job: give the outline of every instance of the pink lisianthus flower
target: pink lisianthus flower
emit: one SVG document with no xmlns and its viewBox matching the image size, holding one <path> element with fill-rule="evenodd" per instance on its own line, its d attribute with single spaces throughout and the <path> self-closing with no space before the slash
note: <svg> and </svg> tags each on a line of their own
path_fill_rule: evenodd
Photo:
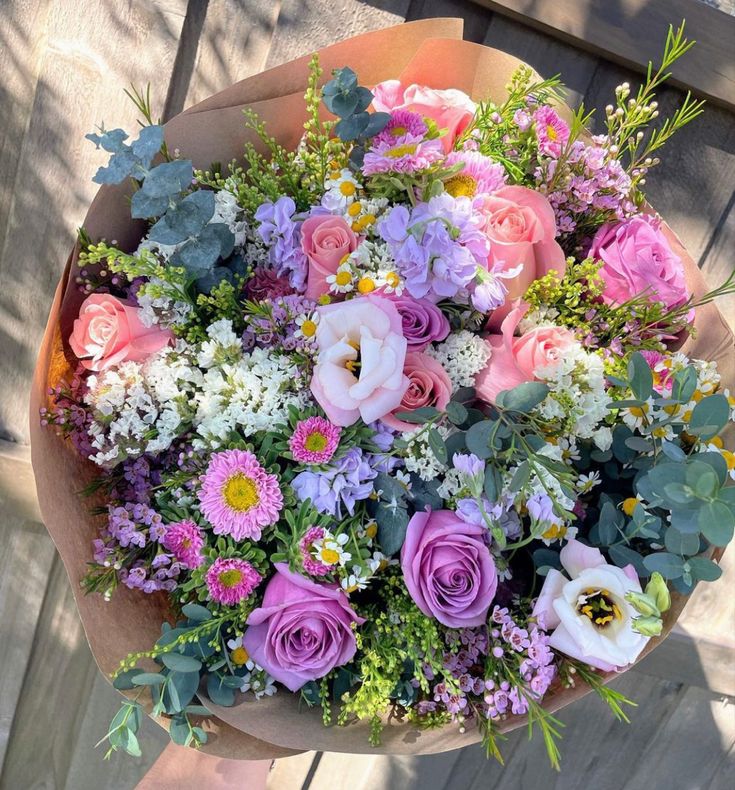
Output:
<svg viewBox="0 0 735 790">
<path fill-rule="evenodd" d="M 345 594 L 335 585 L 317 583 L 289 570 L 285 563 L 275 563 L 276 574 L 269 581 L 265 591 L 262 606 L 251 613 L 247 621 L 248 627 L 243 638 L 243 645 L 252 659 L 277 680 L 294 692 L 308 682 L 323 677 L 336 667 L 346 664 L 355 656 L 356 646 L 353 624 L 360 625 L 365 621 L 353 611 Z"/>
<path fill-rule="evenodd" d="M 538 620 L 541 627 L 548 631 L 553 630 L 548 644 L 560 652 L 605 671 L 617 670 L 634 663 L 650 638 L 633 630 L 632 621 L 638 614 L 624 598 L 628 592 L 642 593 L 640 582 L 631 564 L 622 569 L 608 564 L 598 549 L 588 547 L 572 538 L 560 552 L 561 563 L 569 578 L 556 569 L 550 569 L 532 613 Z"/>
<path fill-rule="evenodd" d="M 487 268 L 493 272 L 518 270 L 518 274 L 506 280 L 504 284 L 508 292 L 505 305 L 494 312 L 490 320 L 490 327 L 496 330 L 511 308 L 509 304 L 512 300 L 523 296 L 531 283 L 554 270 L 562 277 L 566 271 L 566 260 L 563 250 L 555 240 L 556 230 L 554 211 L 545 196 L 529 188 L 518 186 L 505 186 L 490 195 L 478 196 L 473 205 L 483 218 L 483 229 L 490 241 L 490 251 Z"/>
<path fill-rule="evenodd" d="M 379 296 L 370 295 L 319 308 L 320 318 L 315 338 L 319 353 L 311 383 L 311 391 L 331 422 L 339 426 L 348 426 L 360 419 L 367 423 L 380 419 L 399 405 L 409 385 L 408 379 L 403 373 L 407 344 L 402 332 L 401 317 L 392 301 Z"/>
<path fill-rule="evenodd" d="M 435 89 L 414 84 L 403 87 L 399 80 L 388 80 L 376 85 L 373 89 L 373 106 L 377 111 L 390 112 L 401 109 L 408 110 L 434 121 L 439 130 L 445 130 L 440 140 L 445 153 L 451 151 L 456 140 L 473 119 L 477 106 L 468 95 L 458 89 Z"/>
<path fill-rule="evenodd" d="M 643 214 L 615 223 L 604 224 L 595 235 L 588 255 L 603 262 L 600 274 L 606 283 L 602 298 L 607 304 L 619 304 L 645 292 L 649 294 L 651 301 L 660 301 L 670 308 L 681 305 L 689 297 L 682 261 L 673 251 L 661 228 L 660 220 L 650 215 Z"/>
<path fill-rule="evenodd" d="M 98 293 L 88 296 L 81 305 L 78 318 L 74 321 L 72 334 L 69 339 L 70 347 L 85 368 L 94 371 L 101 371 L 126 361 L 141 362 L 173 342 L 172 333 L 157 326 L 147 327 L 140 320 L 140 308 L 109 294 Z"/>
<path fill-rule="evenodd" d="M 451 382 L 445 370 L 439 362 L 426 354 L 418 352 L 413 352 L 406 355 L 403 372 L 409 381 L 409 385 L 400 403 L 391 413 L 384 416 L 381 421 L 393 430 L 400 431 L 410 431 L 415 429 L 416 425 L 406 422 L 395 416 L 395 413 L 410 412 L 423 407 L 433 407 L 442 410 L 446 407 L 451 397 L 452 387 Z"/>
<path fill-rule="evenodd" d="M 492 351 L 487 365 L 476 377 L 475 386 L 478 397 L 489 403 L 494 403 L 499 392 L 512 389 L 520 384 L 536 379 L 538 371 L 557 362 L 568 348 L 577 342 L 571 330 L 561 327 L 540 327 L 530 331 L 519 337 L 514 336 L 517 326 L 525 312 L 525 308 L 518 307 L 512 310 L 503 321 L 500 334 L 490 335 L 486 340 Z"/>
</svg>

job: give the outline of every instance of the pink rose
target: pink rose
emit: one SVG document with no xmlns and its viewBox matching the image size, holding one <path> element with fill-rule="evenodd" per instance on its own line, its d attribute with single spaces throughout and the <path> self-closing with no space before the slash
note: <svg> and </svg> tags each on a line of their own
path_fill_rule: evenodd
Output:
<svg viewBox="0 0 735 790">
<path fill-rule="evenodd" d="M 277 680 L 294 692 L 310 681 L 322 678 L 334 668 L 349 663 L 357 650 L 352 624 L 361 624 L 365 621 L 353 611 L 344 592 L 332 584 L 318 584 L 290 570 L 285 563 L 275 563 L 276 573 L 269 582 L 265 591 L 262 606 L 251 613 L 247 621 L 248 628 L 243 638 L 243 645 L 251 658 Z"/>
<path fill-rule="evenodd" d="M 499 392 L 512 389 L 522 383 L 536 379 L 540 368 L 554 364 L 575 341 L 573 333 L 566 328 L 558 327 L 540 327 L 530 331 L 519 337 L 514 337 L 515 330 L 525 312 L 525 308 L 514 308 L 504 320 L 501 327 L 501 334 L 490 335 L 486 340 L 492 352 L 487 365 L 476 377 L 475 386 L 478 397 L 489 403 L 494 403 Z"/>
<path fill-rule="evenodd" d="M 497 590 L 498 579 L 495 565 L 486 541 L 487 531 L 486 527 L 465 523 L 451 510 L 416 512 L 408 524 L 405 542 L 401 551 L 401 566 L 407 588 L 411 597 L 422 612 L 452 629 L 485 625 L 488 610 Z"/>
<path fill-rule="evenodd" d="M 441 140 L 445 154 L 452 150 L 455 141 L 472 121 L 477 106 L 466 93 L 455 89 L 446 89 L 442 90 L 414 84 L 404 88 L 398 80 L 389 80 L 376 85 L 373 90 L 374 97 L 373 106 L 377 111 L 389 112 L 399 109 L 405 109 L 435 121 L 438 129 L 446 131 Z"/>
<path fill-rule="evenodd" d="M 357 237 L 344 218 L 327 214 L 312 216 L 306 219 L 301 226 L 301 246 L 308 259 L 308 273 L 306 297 L 315 299 L 328 291 L 326 277 L 335 274 L 343 258 L 357 248 Z"/>
<path fill-rule="evenodd" d="M 361 418 L 367 424 L 385 416 L 399 405 L 410 383 L 403 373 L 407 344 L 402 332 L 401 316 L 392 302 L 379 296 L 371 294 L 341 303 L 319 307 L 320 319 L 315 337 L 319 352 L 318 360 L 313 372 L 310 390 L 333 424 L 347 427 Z"/>
<path fill-rule="evenodd" d="M 171 333 L 156 326 L 146 327 L 139 318 L 140 309 L 109 294 L 91 294 L 81 305 L 79 316 L 75 321 L 69 343 L 72 350 L 86 368 L 95 371 L 100 371 L 127 361 L 140 362 L 172 342 L 173 337 Z"/>
<path fill-rule="evenodd" d="M 638 657 L 650 638 L 633 630 L 632 623 L 638 612 L 624 599 L 628 592 L 642 593 L 641 586 L 632 564 L 622 569 L 608 564 L 598 549 L 588 547 L 575 540 L 569 540 L 560 553 L 561 563 L 569 578 L 554 568 L 548 572 L 532 613 L 544 630 L 552 631 L 548 644 L 559 652 L 605 671 L 611 671 L 632 664 Z"/>
<path fill-rule="evenodd" d="M 602 226 L 595 235 L 590 251 L 590 256 L 603 262 L 600 272 L 606 285 L 602 298 L 607 304 L 620 304 L 646 291 L 650 294 L 650 299 L 660 301 L 670 308 L 681 305 L 689 296 L 685 281 L 682 261 L 672 250 L 660 227 L 660 221 L 649 215 L 639 215 L 615 224 L 609 223 Z"/>
<path fill-rule="evenodd" d="M 404 375 L 408 378 L 409 385 L 399 405 L 393 412 L 410 412 L 418 408 L 431 406 L 441 410 L 445 408 L 451 397 L 451 382 L 442 365 L 435 359 L 423 353 L 417 352 L 407 353 L 403 371 Z M 394 430 L 403 431 L 412 431 L 417 426 L 399 419 L 391 412 L 382 418 L 382 422 Z"/>
<path fill-rule="evenodd" d="M 524 295 L 531 283 L 547 274 L 553 269 L 562 276 L 567 268 L 563 250 L 555 240 L 556 224 L 553 209 L 545 196 L 529 188 L 518 186 L 506 186 L 489 195 L 478 198 L 476 204 L 484 218 L 483 230 L 490 240 L 490 253 L 488 259 L 488 269 L 506 273 L 521 266 L 516 276 L 503 280 L 508 292 L 505 305 L 495 310 L 490 320 L 490 327 L 496 330 L 511 308 L 511 301 Z"/>
</svg>

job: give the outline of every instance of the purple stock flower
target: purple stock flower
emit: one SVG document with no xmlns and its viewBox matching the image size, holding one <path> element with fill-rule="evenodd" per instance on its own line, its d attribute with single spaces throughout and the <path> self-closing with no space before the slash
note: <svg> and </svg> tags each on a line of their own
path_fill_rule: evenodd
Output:
<svg viewBox="0 0 735 790">
<path fill-rule="evenodd" d="M 318 511 L 342 518 L 344 506 L 349 514 L 353 515 L 356 501 L 366 499 L 373 490 L 373 481 L 378 474 L 360 448 L 354 447 L 327 469 L 318 472 L 306 471 L 300 473 L 292 480 L 291 485 L 298 498 L 302 501 L 309 499 Z"/>
<path fill-rule="evenodd" d="M 291 286 L 300 293 L 305 290 L 307 271 L 307 259 L 301 247 L 300 230 L 302 223 L 293 219 L 297 208 L 292 198 L 283 195 L 274 203 L 269 201 L 260 205 L 255 213 L 255 219 L 260 223 L 257 229 L 258 234 L 269 249 L 269 258 L 279 277 L 287 275 Z"/>
<path fill-rule="evenodd" d="M 469 285 L 475 276 L 478 265 L 485 265 L 489 252 L 489 240 L 479 227 L 480 219 L 473 214 L 471 200 L 465 197 L 455 198 L 445 193 L 434 197 L 411 210 L 401 205 L 395 207 L 378 223 L 377 231 L 387 244 L 410 294 L 418 298 L 425 297 L 435 302 L 445 298 L 455 297 Z"/>
<path fill-rule="evenodd" d="M 454 453 L 452 460 L 455 469 L 468 478 L 478 477 L 484 475 L 485 467 L 485 462 L 472 453 L 467 454 L 459 453 Z"/>
</svg>

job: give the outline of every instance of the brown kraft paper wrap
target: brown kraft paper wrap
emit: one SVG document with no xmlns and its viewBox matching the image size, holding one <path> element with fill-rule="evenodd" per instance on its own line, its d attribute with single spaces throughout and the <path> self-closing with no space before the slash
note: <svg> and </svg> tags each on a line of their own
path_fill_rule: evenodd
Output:
<svg viewBox="0 0 735 790">
<path fill-rule="evenodd" d="M 38 409 L 46 404 L 47 388 L 70 374 L 75 362 L 66 342 L 83 297 L 74 286 L 77 249 L 68 260 L 51 310 L 33 381 L 31 408 L 32 459 L 43 518 L 64 562 L 90 646 L 101 671 L 108 677 L 129 652 L 149 650 L 160 634 L 161 621 L 172 618 L 166 595 L 146 595 L 120 587 L 108 603 L 99 595 L 85 596 L 79 586 L 91 557 L 91 543 L 101 523 L 88 513 L 91 503 L 77 494 L 99 471 L 52 430 L 39 426 Z M 419 755 L 446 751 L 479 742 L 481 734 L 473 727 L 462 735 L 455 724 L 432 730 L 421 730 L 396 718 L 387 719 L 381 746 L 373 748 L 368 744 L 369 722 L 323 727 L 321 710 L 300 705 L 298 696 L 282 690 L 274 696 L 257 701 L 240 696 L 234 707 L 224 708 L 202 699 L 215 715 L 202 723 L 210 738 L 201 750 L 213 755 L 238 759 L 264 759 L 288 756 L 306 750 Z M 440 19 L 414 22 L 360 36 L 319 51 L 326 76 L 333 68 L 348 65 L 358 73 L 361 83 L 371 85 L 391 77 L 439 88 L 455 87 L 469 93 L 474 100 L 505 98 L 505 85 L 521 61 L 505 53 L 461 40 L 462 20 Z M 166 124 L 166 142 L 199 168 L 241 157 L 244 143 L 253 136 L 245 129 L 242 110 L 250 106 L 266 123 L 268 130 L 286 147 L 297 145 L 305 115 L 303 98 L 308 72 L 308 56 L 235 84 L 180 114 Z M 115 239 L 123 250 L 135 249 L 145 227 L 130 218 L 126 185 L 100 188 L 83 224 L 92 239 Z M 688 355 L 713 360 L 718 364 L 724 385 L 735 391 L 735 348 L 732 334 L 717 308 L 712 303 L 696 310 L 697 333 L 683 344 Z M 702 275 L 675 235 L 667 229 L 671 243 L 683 259 L 689 288 L 699 296 L 707 290 Z M 582 682 L 573 688 L 549 691 L 544 706 L 554 712 L 590 691 Z M 671 609 L 666 613 L 663 634 L 649 641 L 644 656 L 666 636 L 682 611 L 687 598 L 674 593 Z M 525 724 L 525 717 L 510 716 L 499 728 L 505 732 Z"/>
</svg>

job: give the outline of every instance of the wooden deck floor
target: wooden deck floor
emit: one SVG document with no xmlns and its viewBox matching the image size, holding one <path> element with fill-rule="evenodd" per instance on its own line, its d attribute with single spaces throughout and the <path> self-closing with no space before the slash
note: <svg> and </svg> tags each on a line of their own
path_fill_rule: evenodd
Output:
<svg viewBox="0 0 735 790">
<path fill-rule="evenodd" d="M 615 85 L 636 75 L 467 0 L 178 0 L 4 0 L 0 8 L 0 290 L 0 438 L 0 480 L 0 790 L 128 790 L 134 787 L 167 739 L 150 721 L 145 756 L 138 760 L 116 755 L 107 765 L 93 748 L 117 707 L 118 697 L 96 670 L 76 614 L 66 576 L 38 516 L 27 461 L 26 390 L 54 285 L 76 228 L 93 193 L 94 154 L 81 138 L 96 124 L 132 125 L 134 112 L 122 103 L 122 86 L 151 82 L 167 117 L 236 80 L 349 35 L 411 19 L 439 16 L 463 16 L 466 38 L 510 51 L 546 74 L 562 72 L 570 88 L 570 102 L 603 107 Z M 677 634 L 615 685 L 641 703 L 630 726 L 618 725 L 597 700 L 588 698 L 561 713 L 568 737 L 560 776 L 547 768 L 541 745 L 516 732 L 507 739 L 505 770 L 486 761 L 477 746 L 444 755 L 416 759 L 310 753 L 277 762 L 270 776 L 271 790 L 473 790 L 483 788 L 536 790 L 598 788 L 602 790 L 728 790 L 735 785 L 735 622 L 734 613 L 735 552 L 729 551 L 724 579 L 694 594 Z M 713 283 L 731 271 L 735 246 L 735 118 L 727 109 L 710 108 L 704 119 L 674 140 L 648 187 L 652 204 L 667 218 Z M 674 109 L 682 100 L 681 91 L 665 90 L 659 104 Z M 732 321 L 735 317 L 735 297 L 721 305 Z"/>
</svg>

